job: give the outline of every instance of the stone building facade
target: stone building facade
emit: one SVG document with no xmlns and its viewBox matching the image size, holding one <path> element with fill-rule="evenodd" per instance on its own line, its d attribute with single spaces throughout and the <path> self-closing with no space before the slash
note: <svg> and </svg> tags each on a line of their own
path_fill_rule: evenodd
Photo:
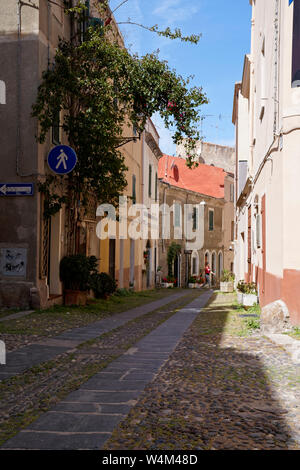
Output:
<svg viewBox="0 0 300 470">
<path fill-rule="evenodd" d="M 195 169 L 188 169 L 183 159 L 164 155 L 159 162 L 159 203 L 170 208 L 170 236 L 164 239 L 164 210 L 162 209 L 160 215 L 160 227 L 159 260 L 162 267 L 163 277 L 168 275 L 168 250 L 172 243 L 180 244 L 181 249 L 174 261 L 173 272 L 179 286 L 186 286 L 190 276 L 203 276 L 206 261 L 210 264 L 212 270 L 215 274 L 212 278 L 213 285 L 218 285 L 224 269 L 232 271 L 234 257 L 232 240 L 233 236 L 232 229 L 234 221 L 234 211 L 233 188 L 234 182 L 233 175 L 226 173 L 223 169 L 201 164 Z M 190 231 L 202 230 L 200 245 L 196 246 L 191 242 L 191 238 L 185 229 L 185 223 L 190 227 Z M 190 212 L 185 211 L 185 205 L 191 205 Z"/>
<path fill-rule="evenodd" d="M 298 215 L 300 207 L 299 188 L 300 161 L 299 156 L 300 126 L 300 90 L 299 86 L 300 66 L 300 1 L 284 2 L 277 0 L 251 0 L 252 10 L 251 33 L 251 52 L 245 56 L 242 81 L 235 84 L 234 94 L 233 121 L 236 131 L 236 148 L 237 152 L 236 169 L 237 178 L 236 193 L 236 220 L 235 263 L 237 280 L 243 279 L 257 283 L 260 305 L 265 307 L 277 300 L 284 301 L 289 311 L 291 322 L 295 325 L 300 325 L 300 252 L 299 248 L 300 224 Z"/>
<path fill-rule="evenodd" d="M 225 146 L 217 144 L 199 141 L 196 146 L 196 160 L 200 163 L 208 165 L 217 166 L 215 167 L 223 168 L 226 172 L 233 173 L 235 172 L 235 148 L 233 147 Z M 182 158 L 186 158 L 186 151 L 184 147 L 184 143 L 181 144 L 176 147 L 176 156 Z"/>
<path fill-rule="evenodd" d="M 32 106 L 35 101 L 42 74 L 53 62 L 59 38 L 71 39 L 70 15 L 64 13 L 65 1 L 31 0 L 24 2 L 17 0 L 0 0 L 0 164 L 1 170 L 0 193 L 0 224 L 2 228 L 0 235 L 0 307 L 45 307 L 62 302 L 63 287 L 59 278 L 59 267 L 61 258 L 69 252 L 69 246 L 75 235 L 74 230 L 70 230 L 72 214 L 64 207 L 48 221 L 43 216 L 43 197 L 38 188 L 38 184 L 49 171 L 47 157 L 50 150 L 59 143 L 68 145 L 68 141 L 61 128 L 55 125 L 43 145 L 36 141 L 38 122 L 31 117 Z M 110 274 L 118 280 L 119 286 L 129 287 L 131 282 L 138 291 L 146 284 L 143 280 L 144 259 L 143 252 L 145 248 L 141 240 L 133 244 L 128 240 L 121 241 L 111 240 L 100 242 L 95 231 L 99 221 L 96 217 L 97 200 L 91 194 L 89 208 L 76 228 L 77 252 L 88 255 L 94 255 L 99 261 L 99 269 Z M 137 203 L 142 203 L 144 179 L 148 177 L 143 172 L 143 149 L 147 150 L 147 134 L 152 134 L 158 148 L 158 137 L 156 131 L 152 127 L 140 136 L 126 125 L 123 134 L 132 138 L 121 148 L 128 168 L 126 195 L 131 197 L 134 191 Z M 5 184 L 29 184 L 33 191 L 27 195 L 7 196 Z M 111 20 L 111 37 L 124 47 L 123 38 L 114 19 Z M 90 0 L 86 27 L 98 20 L 97 13 L 93 5 L 95 0 Z M 153 178 L 156 174 L 157 158 L 157 153 L 153 161 Z M 155 183 L 153 179 L 153 192 Z"/>
</svg>

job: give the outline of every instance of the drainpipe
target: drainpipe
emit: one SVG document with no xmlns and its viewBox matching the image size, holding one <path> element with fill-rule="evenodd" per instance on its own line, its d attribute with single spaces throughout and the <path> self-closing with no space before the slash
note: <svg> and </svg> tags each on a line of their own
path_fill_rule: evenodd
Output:
<svg viewBox="0 0 300 470">
<path fill-rule="evenodd" d="M 39 173 L 37 171 L 28 173 L 23 173 L 21 170 L 21 149 L 22 145 L 21 134 L 21 64 L 22 50 L 21 46 L 22 36 L 22 7 L 26 6 L 37 9 L 39 8 L 36 5 L 22 2 L 22 0 L 18 0 L 17 5 L 17 54 L 16 87 L 17 88 L 16 93 L 17 110 L 16 123 L 16 174 L 22 177 L 35 176 L 39 176 Z"/>
<path fill-rule="evenodd" d="M 279 0 L 276 0 L 275 7 L 274 32 L 275 30 L 274 47 L 274 115 L 273 128 L 273 132 L 274 138 L 277 134 L 278 118 L 278 107 L 279 103 L 278 96 L 278 89 L 279 73 L 278 69 L 279 65 L 279 29 L 280 31 L 279 24 Z"/>
</svg>

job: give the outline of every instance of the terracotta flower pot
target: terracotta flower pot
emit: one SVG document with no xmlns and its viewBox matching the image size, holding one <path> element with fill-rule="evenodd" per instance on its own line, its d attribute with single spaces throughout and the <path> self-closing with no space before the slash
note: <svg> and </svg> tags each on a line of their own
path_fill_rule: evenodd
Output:
<svg viewBox="0 0 300 470">
<path fill-rule="evenodd" d="M 87 292 L 83 291 L 73 290 L 65 290 L 64 295 L 64 302 L 66 306 L 77 305 L 85 306 L 87 302 Z"/>
</svg>

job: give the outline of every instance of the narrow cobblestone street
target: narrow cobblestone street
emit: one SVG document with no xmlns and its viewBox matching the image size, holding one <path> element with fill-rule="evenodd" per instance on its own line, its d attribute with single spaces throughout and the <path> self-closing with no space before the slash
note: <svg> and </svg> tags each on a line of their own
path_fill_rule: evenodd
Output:
<svg viewBox="0 0 300 470">
<path fill-rule="evenodd" d="M 244 330 L 244 321 L 235 308 L 235 295 L 216 293 L 206 306 L 212 292 L 204 289 L 199 292 L 187 291 L 185 296 L 170 296 L 171 303 L 128 322 L 113 331 L 78 346 L 71 353 L 67 352 L 54 359 L 1 383 L 1 441 L 4 449 L 70 449 L 145 450 L 250 449 L 300 449 L 299 367 L 293 363 L 290 355 L 257 332 Z"/>
<path fill-rule="evenodd" d="M 138 403 L 131 411 L 128 416 L 114 432 L 112 437 L 105 445 L 105 449 L 182 449 L 187 450 L 204 449 L 300 449 L 300 371 L 298 366 L 293 363 L 289 354 L 260 335 L 240 336 L 240 321 L 231 310 L 232 296 L 220 294 L 197 318 L 156 378 L 147 388 Z"/>
</svg>

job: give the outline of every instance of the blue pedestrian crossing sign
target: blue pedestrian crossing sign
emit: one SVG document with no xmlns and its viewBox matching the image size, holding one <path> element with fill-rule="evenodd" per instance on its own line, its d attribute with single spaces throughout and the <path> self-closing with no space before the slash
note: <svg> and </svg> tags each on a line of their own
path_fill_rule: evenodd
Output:
<svg viewBox="0 0 300 470">
<path fill-rule="evenodd" d="M 70 173 L 74 168 L 77 162 L 77 156 L 75 152 L 71 147 L 64 145 L 58 145 L 52 149 L 48 155 L 48 164 L 50 168 L 54 173 L 62 175 Z"/>
</svg>

